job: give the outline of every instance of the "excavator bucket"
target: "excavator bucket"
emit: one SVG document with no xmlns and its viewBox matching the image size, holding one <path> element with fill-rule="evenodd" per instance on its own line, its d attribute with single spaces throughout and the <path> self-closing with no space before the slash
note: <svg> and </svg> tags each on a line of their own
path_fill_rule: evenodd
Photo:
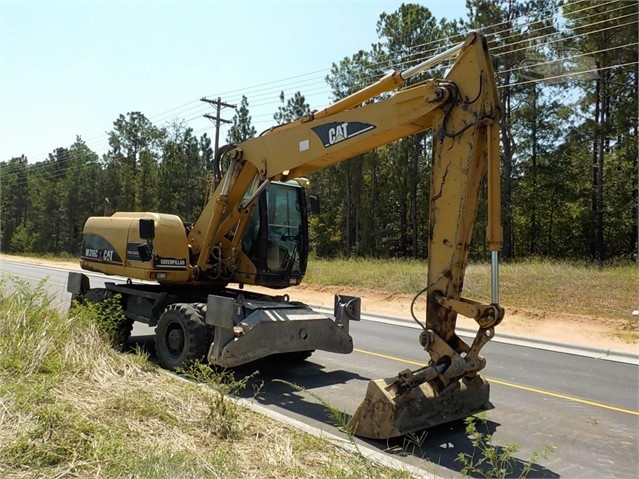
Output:
<svg viewBox="0 0 639 479">
<path fill-rule="evenodd" d="M 459 419 L 493 408 L 489 400 L 489 383 L 478 375 L 470 379 L 464 378 L 453 382 L 439 393 L 428 381 L 402 394 L 396 394 L 397 377 L 369 381 L 366 395 L 349 422 L 348 427 L 357 436 L 374 439 L 385 439 L 400 436 Z"/>
</svg>

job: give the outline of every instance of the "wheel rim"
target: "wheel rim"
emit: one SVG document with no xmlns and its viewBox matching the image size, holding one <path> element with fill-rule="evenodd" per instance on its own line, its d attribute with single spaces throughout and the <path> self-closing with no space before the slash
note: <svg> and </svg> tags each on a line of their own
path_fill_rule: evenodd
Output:
<svg viewBox="0 0 639 479">
<path fill-rule="evenodd" d="M 185 335 L 183 330 L 178 324 L 173 324 L 168 330 L 166 334 L 166 343 L 169 351 L 171 355 L 175 357 L 180 356 L 184 348 L 185 339 Z"/>
</svg>

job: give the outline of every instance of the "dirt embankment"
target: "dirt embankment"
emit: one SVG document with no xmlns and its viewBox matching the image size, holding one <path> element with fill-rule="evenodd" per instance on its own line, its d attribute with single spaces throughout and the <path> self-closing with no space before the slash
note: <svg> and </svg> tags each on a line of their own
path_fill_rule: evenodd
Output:
<svg viewBox="0 0 639 479">
<path fill-rule="evenodd" d="M 563 343 L 567 346 L 580 345 L 639 354 L 639 318 L 629 315 L 628 321 L 616 321 L 590 316 L 571 314 L 567 312 L 527 311 L 505 304 L 506 315 L 503 321 L 496 329 L 497 335 L 501 332 Z M 411 295 L 392 294 L 371 290 L 304 284 L 286 291 L 291 299 L 332 309 L 335 293 L 362 297 L 362 313 L 371 313 L 384 314 L 410 321 L 410 306 L 412 299 Z M 0 261 L 14 261 L 73 269 L 79 269 L 77 263 L 11 256 L 0 254 Z M 476 323 L 472 320 L 460 316 L 457 321 L 460 327 L 476 328 Z M 425 318 L 424 301 L 417 303 L 415 310 L 419 319 Z M 273 294 L 272 290 L 256 287 L 247 287 L 247 289 Z"/>
</svg>

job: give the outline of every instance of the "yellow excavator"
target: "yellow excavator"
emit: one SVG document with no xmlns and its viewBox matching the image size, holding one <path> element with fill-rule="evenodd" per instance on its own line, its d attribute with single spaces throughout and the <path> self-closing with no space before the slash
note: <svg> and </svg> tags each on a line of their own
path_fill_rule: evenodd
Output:
<svg viewBox="0 0 639 479">
<path fill-rule="evenodd" d="M 174 214 L 119 212 L 103 217 L 89 217 L 85 225 L 80 262 L 82 269 L 128 278 L 124 283 L 107 282 L 103 288 L 91 288 L 87 274 L 70 272 L 67 287 L 74 301 L 96 302 L 116 297 L 126 317 L 118 326 L 121 340 L 127 339 L 135 320 L 155 327 L 157 357 L 164 368 L 177 369 L 202 358 L 215 366 L 232 367 L 279 353 L 305 360 L 315 349 L 347 354 L 354 350 L 348 322 L 360 319 L 360 298 L 336 294 L 334 315 L 320 314 L 301 302 L 292 301 L 287 294 L 267 295 L 244 290 L 244 284 L 280 289 L 300 284 L 306 270 L 308 253 L 307 202 L 314 211 L 313 195 L 306 196 L 306 175 L 404 137 L 432 129 L 433 142 L 427 284 L 418 295 L 426 297 L 426 318 L 421 323 L 420 346 L 430 355 L 421 369 L 401 371 L 396 377 L 370 381 L 365 398 L 352 417 L 350 427 L 359 436 L 378 439 L 394 437 L 467 416 L 490 408 L 488 383 L 478 374 L 486 362 L 479 353 L 505 315 L 498 298 L 498 254 L 502 240 L 500 217 L 499 101 L 486 40 L 481 34 L 471 32 L 465 41 L 407 70 L 395 72 L 324 109 L 272 129 L 238 145 L 225 145 L 215 153 L 212 190 L 199 218 L 190 225 Z M 492 253 L 492 279 L 491 304 L 483 304 L 461 296 L 481 183 L 487 170 L 488 214 L 487 242 Z M 443 79 L 432 78 L 402 89 L 407 79 L 447 60 L 453 63 Z M 470 346 L 455 334 L 457 314 L 476 319 L 478 331 Z M 380 94 L 395 92 L 380 100 Z"/>
</svg>

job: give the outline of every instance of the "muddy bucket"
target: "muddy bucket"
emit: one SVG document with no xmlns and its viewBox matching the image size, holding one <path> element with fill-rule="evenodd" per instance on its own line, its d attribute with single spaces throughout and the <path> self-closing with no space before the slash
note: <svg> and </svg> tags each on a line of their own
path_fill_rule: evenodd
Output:
<svg viewBox="0 0 639 479">
<path fill-rule="evenodd" d="M 365 398 L 352 417 L 348 426 L 357 436 L 374 439 L 385 439 L 400 436 L 459 419 L 493 408 L 489 400 L 489 383 L 478 375 L 471 379 L 464 378 L 450 384 L 446 389 L 439 393 L 427 382 L 402 394 L 397 394 L 394 387 L 398 377 L 377 380 L 369 382 Z"/>
</svg>

